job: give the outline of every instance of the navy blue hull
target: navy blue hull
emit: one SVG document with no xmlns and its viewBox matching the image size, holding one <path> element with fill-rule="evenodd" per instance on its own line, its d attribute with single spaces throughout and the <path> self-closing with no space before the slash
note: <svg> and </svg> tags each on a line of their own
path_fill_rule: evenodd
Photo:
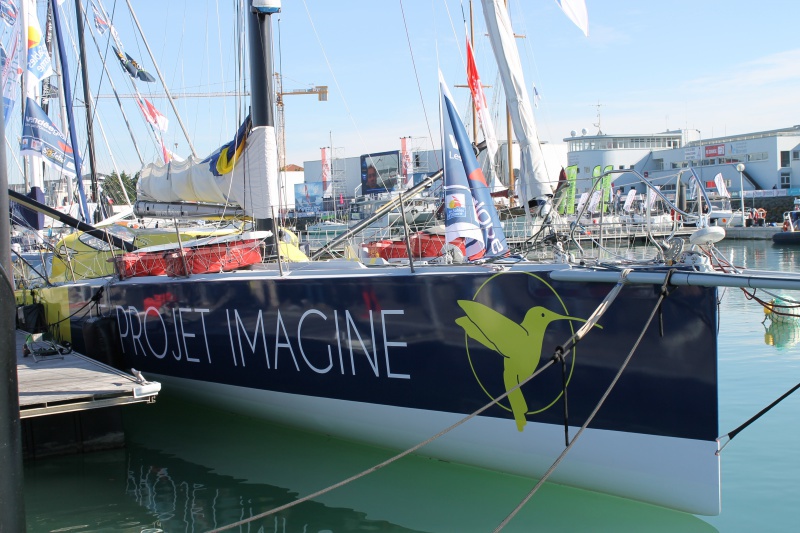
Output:
<svg viewBox="0 0 800 533">
<path fill-rule="evenodd" d="M 613 286 L 609 284 L 589 284 L 551 281 L 546 271 L 494 273 L 483 268 L 444 273 L 277 278 L 246 275 L 199 276 L 190 279 L 128 280 L 107 286 L 102 311 L 117 318 L 126 366 L 148 373 L 292 394 L 461 414 L 468 414 L 504 392 L 504 356 L 469 337 L 456 321 L 466 315 L 458 300 L 476 301 L 518 324 L 535 305 L 576 318 L 587 319 Z M 672 290 L 643 339 L 624 374 L 591 425 L 596 429 L 712 441 L 718 436 L 717 381 L 716 288 L 679 287 Z M 569 424 L 580 426 L 595 407 L 634 344 L 658 298 L 660 286 L 632 285 L 625 287 L 604 317 L 569 357 Z M 528 421 L 564 425 L 561 366 L 556 364 L 523 388 Z M 557 319 L 546 327 L 539 366 L 543 365 L 581 323 Z M 70 290 L 70 302 L 73 307 L 88 299 L 97 286 L 75 285 Z M 514 421 L 507 399 L 481 415 Z M 80 323 L 73 323 L 73 343 L 81 349 Z M 531 356 L 539 347 L 531 345 Z"/>
<path fill-rule="evenodd" d="M 774 244 L 800 244 L 800 232 L 785 231 L 773 234 L 772 239 Z"/>
</svg>

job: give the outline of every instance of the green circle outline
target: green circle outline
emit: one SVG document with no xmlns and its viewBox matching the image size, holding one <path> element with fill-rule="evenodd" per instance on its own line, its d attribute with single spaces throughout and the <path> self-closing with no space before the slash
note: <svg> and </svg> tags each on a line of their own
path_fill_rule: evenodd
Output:
<svg viewBox="0 0 800 533">
<path fill-rule="evenodd" d="M 565 315 L 570 316 L 567 308 L 560 296 L 547 281 L 532 273 L 528 272 L 501 272 L 493 275 L 481 284 L 473 296 L 472 301 L 474 301 L 487 284 L 497 277 L 502 275 L 523 274 L 530 276 L 534 278 L 546 286 L 555 296 L 561 304 Z M 480 387 L 491 400 L 495 400 L 491 393 L 489 393 L 483 384 L 474 367 L 470 353 L 469 344 L 469 338 L 465 331 L 464 337 L 467 356 L 470 367 L 475 378 Z M 563 389 L 549 404 L 537 410 L 526 412 L 526 416 L 540 413 L 552 407 L 563 395 Z M 572 348 L 573 355 L 567 380 L 568 387 L 572 377 L 577 356 L 577 347 Z M 511 413 L 511 408 L 498 401 L 498 406 Z M 572 333 L 574 336 L 574 327 L 571 320 L 569 324 Z"/>
</svg>

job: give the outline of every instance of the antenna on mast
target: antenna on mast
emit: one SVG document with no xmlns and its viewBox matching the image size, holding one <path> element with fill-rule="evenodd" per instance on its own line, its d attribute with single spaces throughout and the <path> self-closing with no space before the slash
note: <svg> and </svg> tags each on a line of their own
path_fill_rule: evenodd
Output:
<svg viewBox="0 0 800 533">
<path fill-rule="evenodd" d="M 604 106 L 605 106 L 605 104 L 601 104 L 598 100 L 598 103 L 592 106 L 597 108 L 597 123 L 592 124 L 598 128 L 597 135 L 603 135 L 603 133 L 601 129 L 601 115 L 600 108 Z"/>
</svg>

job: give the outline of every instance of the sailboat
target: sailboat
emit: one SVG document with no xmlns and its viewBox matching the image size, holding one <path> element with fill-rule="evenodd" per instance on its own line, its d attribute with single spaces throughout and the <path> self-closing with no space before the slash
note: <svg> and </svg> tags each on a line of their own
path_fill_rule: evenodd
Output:
<svg viewBox="0 0 800 533">
<path fill-rule="evenodd" d="M 456 175 L 460 182 L 445 184 L 449 227 L 463 239 L 468 263 L 377 265 L 341 260 L 257 263 L 246 269 L 186 276 L 145 276 L 78 280 L 36 292 L 61 337 L 80 351 L 88 346 L 83 332 L 89 316 L 74 310 L 93 304 L 97 317 L 88 330 L 108 341 L 97 357 L 117 358 L 163 384 L 164 390 L 179 392 L 223 408 L 315 431 L 403 451 L 451 428 L 418 452 L 428 456 L 540 479 L 565 450 L 569 451 L 548 480 L 699 514 L 720 513 L 720 475 L 717 354 L 718 286 L 800 288 L 800 277 L 744 272 L 718 274 L 705 250 L 720 238 L 718 233 L 697 231 L 688 246 L 669 247 L 671 256 L 642 264 L 575 263 L 557 247 L 548 261 L 529 261 L 508 254 L 493 208 L 471 184 L 483 178 L 457 114 L 442 89 L 444 173 Z M 201 190 L 239 190 L 238 207 L 254 220 L 253 230 L 275 232 L 277 157 L 271 100 L 271 17 L 281 9 L 277 0 L 247 2 L 253 113 L 233 174 L 216 173 L 209 160 L 195 161 L 180 174 L 187 179 L 203 173 Z M 547 200 L 547 183 L 533 183 L 526 199 Z M 508 18 L 501 1 L 486 2 L 497 15 Z"/>
</svg>

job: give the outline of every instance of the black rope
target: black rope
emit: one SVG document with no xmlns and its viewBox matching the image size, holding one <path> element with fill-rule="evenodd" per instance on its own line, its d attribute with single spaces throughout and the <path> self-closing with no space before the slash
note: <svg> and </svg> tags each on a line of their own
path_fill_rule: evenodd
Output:
<svg viewBox="0 0 800 533">
<path fill-rule="evenodd" d="M 727 437 L 728 441 L 715 453 L 719 456 L 722 450 L 734 437 L 769 411 L 779 403 L 789 396 L 799 388 L 800 388 L 800 382 L 777 399 L 764 408 L 744 423 L 727 434 L 722 436 L 717 439 L 718 442 Z"/>
<path fill-rule="evenodd" d="M 100 287 L 96 293 L 92 296 L 93 297 L 77 310 L 68 316 L 58 321 L 48 325 L 48 328 L 52 328 L 69 319 L 73 317 L 82 311 L 88 306 L 93 303 L 97 305 L 104 291 L 104 287 Z"/>
<path fill-rule="evenodd" d="M 566 358 L 563 353 L 558 353 L 558 358 L 560 359 L 562 371 L 562 389 L 564 409 L 564 428 L 565 446 L 569 446 L 569 417 L 567 391 L 567 371 Z"/>
</svg>

